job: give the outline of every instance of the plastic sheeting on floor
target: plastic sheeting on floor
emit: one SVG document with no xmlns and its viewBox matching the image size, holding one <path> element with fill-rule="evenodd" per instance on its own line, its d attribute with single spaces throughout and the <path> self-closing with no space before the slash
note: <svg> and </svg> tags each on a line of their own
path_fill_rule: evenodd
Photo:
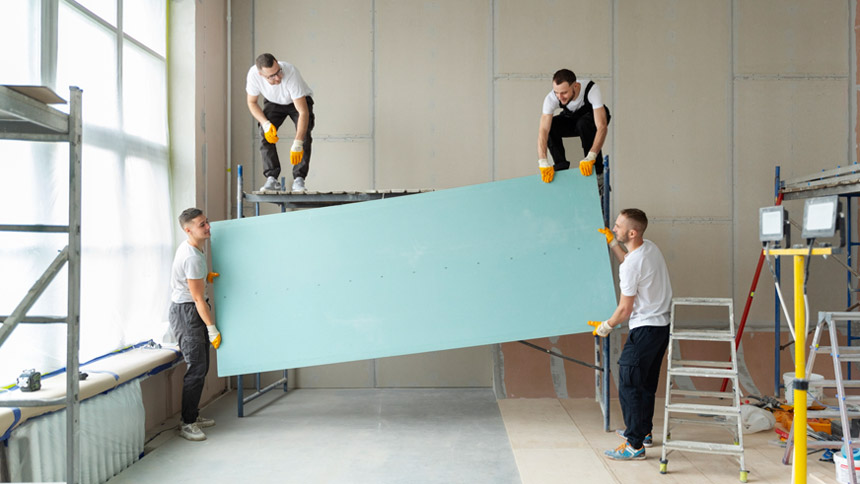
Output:
<svg viewBox="0 0 860 484">
<path fill-rule="evenodd" d="M 612 274 L 605 238 L 596 230 L 603 226 L 595 177 L 583 177 L 576 170 L 557 173 L 554 183 L 542 184 L 539 175 L 375 201 L 217 222 L 212 223 L 212 269 L 222 275 L 215 281 L 214 316 L 224 339 L 218 353 L 218 374 L 223 376 L 434 351 L 590 331 L 585 321 L 609 317 L 616 305 Z"/>
</svg>

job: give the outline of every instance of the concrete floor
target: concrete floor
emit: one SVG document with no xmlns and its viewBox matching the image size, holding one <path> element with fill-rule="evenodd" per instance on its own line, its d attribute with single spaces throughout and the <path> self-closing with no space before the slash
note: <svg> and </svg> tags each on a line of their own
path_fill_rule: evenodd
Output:
<svg viewBox="0 0 860 484">
<path fill-rule="evenodd" d="M 204 442 L 187 442 L 169 427 L 147 445 L 147 456 L 113 479 L 109 483 L 345 483 L 521 483 L 528 484 L 567 483 L 668 484 L 696 482 L 715 484 L 738 483 L 739 462 L 728 456 L 675 452 L 670 455 L 669 474 L 658 474 L 662 437 L 662 410 L 655 415 L 655 444 L 644 461 L 618 462 L 603 459 L 603 451 L 617 446 L 622 441 L 613 433 L 604 432 L 601 411 L 593 399 L 508 399 L 497 401 L 489 388 L 471 389 L 390 389 L 296 390 L 289 393 L 271 392 L 246 406 L 246 418 L 237 418 L 235 392 L 226 395 L 205 408 L 203 414 L 216 419 L 218 425 L 205 430 L 210 439 Z M 744 435 L 746 466 L 750 483 L 790 483 L 792 467 L 781 465 L 782 450 L 772 430 Z M 820 454 L 808 457 L 808 483 L 836 483 L 834 464 L 817 461 Z M 698 426 L 684 431 L 696 432 L 695 440 L 720 441 L 726 432 Z M 612 427 L 623 427 L 618 401 L 612 401 Z M 658 400 L 656 408 L 663 409 L 663 400 Z"/>
<path fill-rule="evenodd" d="M 224 482 L 291 483 L 521 483 L 519 473 L 495 396 L 490 388 L 475 389 L 294 390 L 286 394 L 274 391 L 247 405 L 245 418 L 237 418 L 235 393 L 228 394 L 208 406 L 202 413 L 216 420 L 216 426 L 205 430 L 209 439 L 203 442 L 190 442 L 178 437 L 175 430 L 169 428 L 147 446 L 152 448 L 145 457 L 111 480 L 110 484 L 133 483 L 220 483 Z"/>
</svg>

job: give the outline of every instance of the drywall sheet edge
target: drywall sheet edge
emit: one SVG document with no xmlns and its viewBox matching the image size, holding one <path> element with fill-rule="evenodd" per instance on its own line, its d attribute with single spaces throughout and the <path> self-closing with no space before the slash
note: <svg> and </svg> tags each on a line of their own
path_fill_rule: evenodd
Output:
<svg viewBox="0 0 860 484">
<path fill-rule="evenodd" d="M 603 226 L 595 177 L 583 177 L 576 171 L 559 172 L 554 182 L 544 185 L 538 175 L 396 198 L 212 223 L 212 269 L 221 274 L 214 284 L 215 319 L 224 339 L 218 353 L 218 375 L 223 376 L 409 354 L 590 331 L 585 321 L 609 318 L 616 304 L 606 239 L 596 230 Z"/>
</svg>

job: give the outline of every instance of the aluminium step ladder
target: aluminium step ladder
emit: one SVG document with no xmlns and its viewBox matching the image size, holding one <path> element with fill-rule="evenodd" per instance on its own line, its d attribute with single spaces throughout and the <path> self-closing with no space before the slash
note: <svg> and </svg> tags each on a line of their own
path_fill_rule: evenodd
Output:
<svg viewBox="0 0 860 484">
<path fill-rule="evenodd" d="M 846 388 L 860 388 L 860 380 L 845 380 L 842 376 L 842 365 L 860 361 L 860 346 L 838 346 L 837 323 L 860 320 L 860 312 L 819 312 L 819 320 L 810 347 L 805 373 L 808 377 L 812 372 L 816 355 L 820 353 L 829 353 L 832 357 L 834 372 L 834 379 L 809 381 L 809 390 L 813 388 L 837 388 L 838 408 L 830 407 L 823 410 L 807 410 L 807 418 L 839 418 L 842 426 L 842 440 L 808 440 L 806 448 L 837 448 L 845 446 L 848 469 L 854 469 L 854 449 L 860 447 L 860 438 L 851 438 L 851 418 L 860 418 L 860 395 L 846 395 Z M 786 443 L 786 451 L 782 462 L 787 465 L 791 463 L 795 432 L 794 421 Z M 820 346 L 820 340 L 826 324 L 831 346 Z M 857 484 L 855 472 L 847 471 L 851 484 Z"/>
<path fill-rule="evenodd" d="M 670 322 L 670 338 L 668 347 L 665 407 L 662 456 L 660 462 L 660 474 L 668 472 L 668 454 L 673 451 L 680 451 L 737 456 L 740 468 L 739 480 L 746 483 L 749 471 L 745 469 L 740 397 L 733 313 L 733 302 L 731 298 L 674 298 L 671 303 Z M 676 327 L 676 306 L 723 306 L 728 308 L 728 327 L 724 329 L 685 329 Z M 731 361 L 682 360 L 673 358 L 673 343 L 675 341 L 701 341 L 726 343 L 730 348 Z M 681 425 L 704 425 L 724 428 L 732 438 L 732 443 L 722 443 L 693 440 L 671 440 L 672 429 Z M 727 379 L 732 383 L 731 391 L 684 390 L 672 387 L 677 377 Z"/>
</svg>

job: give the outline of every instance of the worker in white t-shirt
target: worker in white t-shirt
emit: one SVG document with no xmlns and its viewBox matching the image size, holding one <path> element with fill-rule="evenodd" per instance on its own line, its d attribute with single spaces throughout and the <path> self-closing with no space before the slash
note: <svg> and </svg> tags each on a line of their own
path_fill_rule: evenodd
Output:
<svg viewBox="0 0 860 484">
<path fill-rule="evenodd" d="M 205 281 L 211 282 L 219 274 L 207 271 L 207 262 L 203 252 L 205 243 L 210 237 L 210 226 L 207 217 L 198 208 L 188 208 L 179 215 L 179 224 L 188 237 L 177 248 L 171 271 L 171 304 L 169 310 L 170 328 L 177 340 L 186 365 L 186 372 L 183 378 L 181 406 L 180 437 L 194 441 L 206 440 L 206 435 L 199 429 L 215 425 L 214 420 L 200 416 L 198 407 L 210 364 L 209 343 L 217 350 L 221 342 L 221 336 L 215 324 L 214 317 L 205 296 Z"/>
<path fill-rule="evenodd" d="M 586 79 L 577 79 L 575 73 L 567 69 L 562 69 L 553 74 L 553 90 L 545 97 L 539 126 L 538 147 L 539 168 L 543 181 L 547 183 L 552 182 L 555 171 L 568 169 L 571 163 L 566 159 L 563 138 L 570 137 L 580 137 L 584 158 L 578 163 L 583 176 L 590 176 L 594 170 L 600 176 L 603 172 L 601 147 L 605 141 L 611 116 L 608 109 L 603 103 L 599 87 L 593 81 Z M 602 177 L 597 176 L 599 186 L 602 194 Z M 552 157 L 551 161 L 546 158 L 548 149 Z M 557 109 L 561 110 L 559 114 L 554 115 Z"/>
<path fill-rule="evenodd" d="M 264 175 L 268 178 L 261 190 L 282 190 L 278 180 L 281 170 L 276 144 L 278 140 L 277 130 L 288 116 L 296 126 L 296 135 L 291 147 L 290 161 L 293 166 L 293 178 L 292 191 L 305 191 L 305 181 L 309 169 L 314 121 L 312 91 L 304 80 L 296 67 L 286 62 L 278 62 L 272 54 L 264 53 L 257 57 L 255 65 L 249 69 L 246 81 L 247 104 L 250 112 L 261 128 L 261 150 L 264 166 Z M 263 107 L 259 107 L 258 100 L 259 96 L 263 96 Z"/>
<path fill-rule="evenodd" d="M 655 398 L 663 359 L 669 340 L 669 318 L 672 296 L 672 290 L 667 266 L 659 248 L 652 241 L 642 238 L 648 222 L 645 213 L 638 209 L 626 209 L 621 211 L 611 233 L 608 228 L 598 229 L 604 234 L 611 249 L 620 263 L 619 272 L 620 299 L 617 308 L 607 321 L 589 321 L 595 335 L 605 337 L 617 326 L 628 319 L 629 334 L 619 359 L 618 392 L 626 429 L 616 431 L 626 441 L 616 449 L 605 452 L 607 458 L 618 460 L 645 460 L 645 448 L 653 445 L 652 433 Z M 625 245 L 627 252 L 623 250 L 619 242 Z"/>
</svg>

